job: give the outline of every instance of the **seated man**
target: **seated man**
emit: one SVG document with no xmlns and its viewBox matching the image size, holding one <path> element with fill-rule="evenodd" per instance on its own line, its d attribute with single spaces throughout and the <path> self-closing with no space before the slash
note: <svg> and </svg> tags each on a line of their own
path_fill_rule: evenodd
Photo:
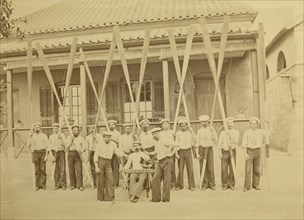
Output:
<svg viewBox="0 0 304 220">
<path fill-rule="evenodd" d="M 141 142 L 136 141 L 133 143 L 133 147 L 135 151 L 135 152 L 130 155 L 124 169 L 130 169 L 132 166 L 132 169 L 137 170 L 141 170 L 147 168 L 148 168 L 147 162 L 151 159 L 150 158 L 146 153 L 142 152 Z M 144 184 L 148 176 L 148 174 L 143 172 L 142 173 L 138 172 L 135 172 L 130 174 L 130 202 L 134 202 L 135 204 L 140 196 L 140 195 L 144 188 Z"/>
</svg>

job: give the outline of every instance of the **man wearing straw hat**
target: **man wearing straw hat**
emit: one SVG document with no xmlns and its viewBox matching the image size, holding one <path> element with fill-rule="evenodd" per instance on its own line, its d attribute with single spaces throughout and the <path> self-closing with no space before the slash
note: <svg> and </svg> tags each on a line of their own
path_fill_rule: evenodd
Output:
<svg viewBox="0 0 304 220">
<path fill-rule="evenodd" d="M 66 138 L 64 134 L 62 133 L 60 128 L 60 124 L 56 123 L 53 123 L 52 126 L 53 130 L 53 134 L 49 136 L 49 140 L 51 148 L 52 153 L 55 159 L 55 164 L 56 162 L 55 169 L 54 177 L 55 183 L 55 190 L 62 188 L 62 190 L 66 190 L 66 168 L 65 147 L 65 142 Z"/>
<path fill-rule="evenodd" d="M 155 165 L 155 169 L 154 174 L 152 181 L 152 202 L 170 202 L 170 191 L 172 167 L 173 165 L 172 157 L 176 152 L 178 145 L 177 143 L 166 138 L 161 138 L 159 134 L 161 130 L 160 128 L 152 128 L 151 132 L 153 136 L 155 149 L 155 153 L 158 161 Z M 161 194 L 161 182 L 163 180 L 163 191 Z"/>
<path fill-rule="evenodd" d="M 251 189 L 251 185 L 255 190 L 260 190 L 259 184 L 260 178 L 260 159 L 261 149 L 264 143 L 268 144 L 269 140 L 267 134 L 265 137 L 265 132 L 262 130 L 257 128 L 259 127 L 260 121 L 257 117 L 251 117 L 249 120 L 250 124 L 250 128 L 246 131 L 245 131 L 242 142 L 242 146 L 244 150 L 245 160 L 246 160 L 245 165 L 245 176 L 244 187 L 243 191 L 245 192 Z M 251 175 L 253 178 L 252 182 L 251 180 Z"/>
<path fill-rule="evenodd" d="M 127 123 L 123 125 L 125 134 L 121 135 L 119 142 L 119 146 L 120 150 L 122 150 L 126 155 L 130 155 L 133 151 L 133 140 L 132 129 L 132 125 L 131 123 Z M 122 160 L 123 164 L 121 165 L 124 166 L 128 159 L 127 157 L 123 157 Z"/>
<path fill-rule="evenodd" d="M 222 189 L 226 191 L 229 187 L 232 190 L 236 189 L 235 188 L 235 182 L 232 165 L 232 161 L 230 151 L 230 149 L 233 155 L 234 161 L 235 163 L 236 161 L 236 147 L 238 146 L 239 140 L 239 131 L 235 129 L 234 128 L 234 118 L 232 117 L 227 117 L 226 120 L 228 128 L 228 130 L 223 130 L 220 134 L 218 143 L 219 157 L 221 160 L 221 175 Z"/>
<path fill-rule="evenodd" d="M 178 152 L 180 158 L 179 161 L 179 170 L 177 186 L 177 190 L 182 189 L 184 188 L 183 180 L 184 168 L 186 164 L 188 182 L 188 186 L 189 190 L 194 191 L 195 189 L 195 183 L 193 171 L 192 149 L 194 145 L 194 139 L 193 134 L 189 131 L 188 127 L 188 123 L 186 119 L 181 119 L 179 122 L 180 130 L 176 132 L 176 141 L 179 145 Z"/>
<path fill-rule="evenodd" d="M 161 138 L 167 138 L 173 141 L 175 140 L 175 135 L 173 131 L 173 130 L 170 129 L 170 120 L 168 119 L 162 119 L 161 121 L 162 127 L 162 131 L 160 133 Z M 171 190 L 176 190 L 176 171 L 175 169 L 176 159 L 175 155 L 172 156 L 173 164 L 171 178 Z"/>
<path fill-rule="evenodd" d="M 216 132 L 213 127 L 209 127 L 209 116 L 207 115 L 203 115 L 199 117 L 199 121 L 201 122 L 201 128 L 198 130 L 196 138 L 196 155 L 200 162 L 200 173 L 202 172 L 203 164 L 204 160 L 206 160 L 206 168 L 203 181 L 202 186 L 198 186 L 202 189 L 200 190 L 205 190 L 208 188 L 213 189 L 211 190 L 216 190 L 215 185 L 214 164 L 213 151 L 213 147 L 216 143 L 218 138 Z"/>
<path fill-rule="evenodd" d="M 148 119 L 142 119 L 140 123 L 141 127 L 141 131 L 139 136 L 142 144 L 143 149 L 147 151 L 148 152 L 153 152 L 154 150 L 154 143 L 151 131 L 149 129 L 149 123 L 150 123 Z"/>
<path fill-rule="evenodd" d="M 84 191 L 83 184 L 82 163 L 81 155 L 85 150 L 85 146 L 83 137 L 79 136 L 80 130 L 80 126 L 78 125 L 74 125 L 70 128 L 72 128 L 73 136 L 68 136 L 66 140 L 65 146 L 68 151 L 68 161 L 70 180 L 70 190 L 72 190 L 76 188 L 77 187 L 80 191 Z"/>
<path fill-rule="evenodd" d="M 92 174 L 93 182 L 95 189 L 97 186 L 97 182 L 95 168 L 94 159 L 94 155 L 96 147 L 96 145 L 103 141 L 103 138 L 101 134 L 95 132 L 95 127 L 96 126 L 93 125 L 89 126 L 89 135 L 86 137 L 85 142 L 85 147 L 88 153 L 88 157 L 90 165 L 91 174 Z"/>
<path fill-rule="evenodd" d="M 141 146 L 141 142 L 137 141 L 134 141 L 133 146 L 135 152 L 131 153 L 126 164 L 125 163 L 124 169 L 130 169 L 132 166 L 132 169 L 137 170 L 143 170 L 146 164 L 150 161 L 150 156 L 145 153 L 144 153 L 142 148 Z M 144 184 L 148 177 L 148 173 L 143 172 L 141 173 L 138 172 L 134 172 L 130 174 L 130 202 L 135 203 L 137 202 L 144 188 Z"/>
<path fill-rule="evenodd" d="M 119 147 L 119 142 L 121 135 L 121 134 L 116 128 L 117 121 L 115 120 L 108 120 L 109 131 L 111 134 L 111 140 L 115 143 L 116 147 Z M 114 177 L 114 186 L 117 187 L 119 186 L 119 163 L 120 165 L 119 158 L 114 154 L 113 153 L 112 164 L 112 169 Z"/>
<path fill-rule="evenodd" d="M 96 149 L 94 155 L 95 170 L 98 175 L 97 176 L 98 179 L 97 184 L 97 200 L 104 201 L 113 201 L 114 199 L 114 175 L 112 169 L 112 164 L 111 160 L 112 160 L 114 154 L 120 157 L 122 157 L 126 155 L 118 148 L 117 147 L 115 143 L 111 140 L 112 132 L 105 131 L 104 133 L 103 131 L 103 141 L 96 146 Z"/>
<path fill-rule="evenodd" d="M 31 147 L 33 155 L 33 160 L 35 168 L 35 182 L 36 186 L 35 190 L 37 191 L 40 189 L 46 190 L 46 177 L 47 179 L 46 170 L 46 164 L 48 152 L 50 148 L 49 142 L 46 134 L 42 133 L 41 129 L 42 125 L 41 123 L 35 123 L 33 126 L 33 132 L 31 132 L 29 138 L 27 142 L 27 147 Z"/>
</svg>

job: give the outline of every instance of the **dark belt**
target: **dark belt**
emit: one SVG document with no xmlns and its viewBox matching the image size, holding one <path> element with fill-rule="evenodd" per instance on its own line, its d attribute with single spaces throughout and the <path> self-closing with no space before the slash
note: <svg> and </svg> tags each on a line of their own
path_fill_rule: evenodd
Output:
<svg viewBox="0 0 304 220">
<path fill-rule="evenodd" d="M 99 155 L 98 159 L 102 159 L 105 160 L 110 161 L 112 160 L 107 158 L 101 157 Z"/>
<path fill-rule="evenodd" d="M 47 150 L 45 149 L 42 149 L 38 150 L 34 150 L 34 152 L 43 152 Z"/>
<path fill-rule="evenodd" d="M 179 149 L 179 151 L 184 151 L 191 150 L 191 146 L 190 148 L 184 149 Z"/>
</svg>

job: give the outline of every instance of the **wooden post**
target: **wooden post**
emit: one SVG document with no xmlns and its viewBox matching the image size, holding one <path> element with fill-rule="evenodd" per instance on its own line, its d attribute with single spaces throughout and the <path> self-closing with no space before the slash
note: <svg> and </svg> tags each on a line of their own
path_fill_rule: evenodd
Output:
<svg viewBox="0 0 304 220">
<path fill-rule="evenodd" d="M 258 117 L 260 116 L 259 111 L 260 111 L 259 98 L 259 94 L 258 69 L 257 53 L 258 52 L 254 50 L 251 52 L 252 66 L 252 77 L 253 95 L 253 101 L 254 107 L 253 105 L 254 110 L 254 114 L 257 118 Z"/>
<path fill-rule="evenodd" d="M 80 84 L 81 94 L 81 98 L 82 106 L 81 104 L 82 112 L 81 111 L 82 119 L 82 124 L 81 122 L 82 130 L 82 135 L 85 136 L 87 135 L 87 111 L 86 94 L 86 76 L 85 67 L 83 62 L 81 62 L 80 65 Z"/>
<path fill-rule="evenodd" d="M 168 60 L 164 60 L 162 61 L 163 75 L 163 83 L 164 101 L 164 106 L 165 118 L 168 118 L 170 121 L 170 107 L 169 98 L 170 94 L 169 89 L 169 77 L 168 64 Z"/>
<path fill-rule="evenodd" d="M 15 154 L 14 149 L 15 151 L 14 144 L 13 125 L 13 90 L 12 83 L 13 85 L 12 78 L 12 71 L 13 70 L 9 69 L 7 71 L 7 123 L 8 133 L 7 137 L 8 143 L 8 158 L 11 159 L 15 158 Z"/>
</svg>

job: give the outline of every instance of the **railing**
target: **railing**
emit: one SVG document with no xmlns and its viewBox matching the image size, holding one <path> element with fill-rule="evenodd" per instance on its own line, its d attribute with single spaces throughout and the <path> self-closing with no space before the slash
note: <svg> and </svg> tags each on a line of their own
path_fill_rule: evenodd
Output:
<svg viewBox="0 0 304 220">
<path fill-rule="evenodd" d="M 28 128 L 13 128 L 13 134 L 15 138 L 14 139 L 13 147 L 15 147 L 17 151 L 17 145 L 16 140 L 18 140 L 20 144 L 20 148 L 18 149 L 18 153 L 16 153 L 16 158 L 18 158 L 26 146 L 26 143 L 28 136 L 27 134 L 25 138 L 24 135 L 20 134 L 20 132 L 28 132 L 32 129 Z M 8 129 L 0 129 L 0 134 L 4 133 L 4 137 L 1 138 L 0 143 L 0 147 L 2 153 L 3 151 L 7 157 L 7 153 L 3 148 L 3 144 L 8 135 Z M 214 127 L 218 134 L 221 130 L 223 130 L 223 121 L 221 120 L 214 120 Z M 196 120 L 192 120 L 194 121 L 190 121 L 191 126 L 194 132 L 198 132 L 197 131 L 200 127 L 200 121 Z M 236 119 L 235 122 L 236 125 L 245 123 L 249 121 L 249 119 L 245 118 L 241 118 L 243 119 Z M 151 122 L 150 124 L 150 128 L 162 126 L 160 122 Z M 105 125 L 98 125 L 97 127 L 99 132 L 105 131 L 106 129 Z M 69 135 L 68 132 L 68 127 L 63 125 L 62 130 L 65 134 L 65 135 Z M 117 124 L 117 129 L 121 132 L 123 132 L 123 124 Z M 43 132 L 44 131 L 48 130 L 52 130 L 52 127 L 42 127 Z M 170 124 L 172 125 L 175 123 L 171 122 Z"/>
</svg>

